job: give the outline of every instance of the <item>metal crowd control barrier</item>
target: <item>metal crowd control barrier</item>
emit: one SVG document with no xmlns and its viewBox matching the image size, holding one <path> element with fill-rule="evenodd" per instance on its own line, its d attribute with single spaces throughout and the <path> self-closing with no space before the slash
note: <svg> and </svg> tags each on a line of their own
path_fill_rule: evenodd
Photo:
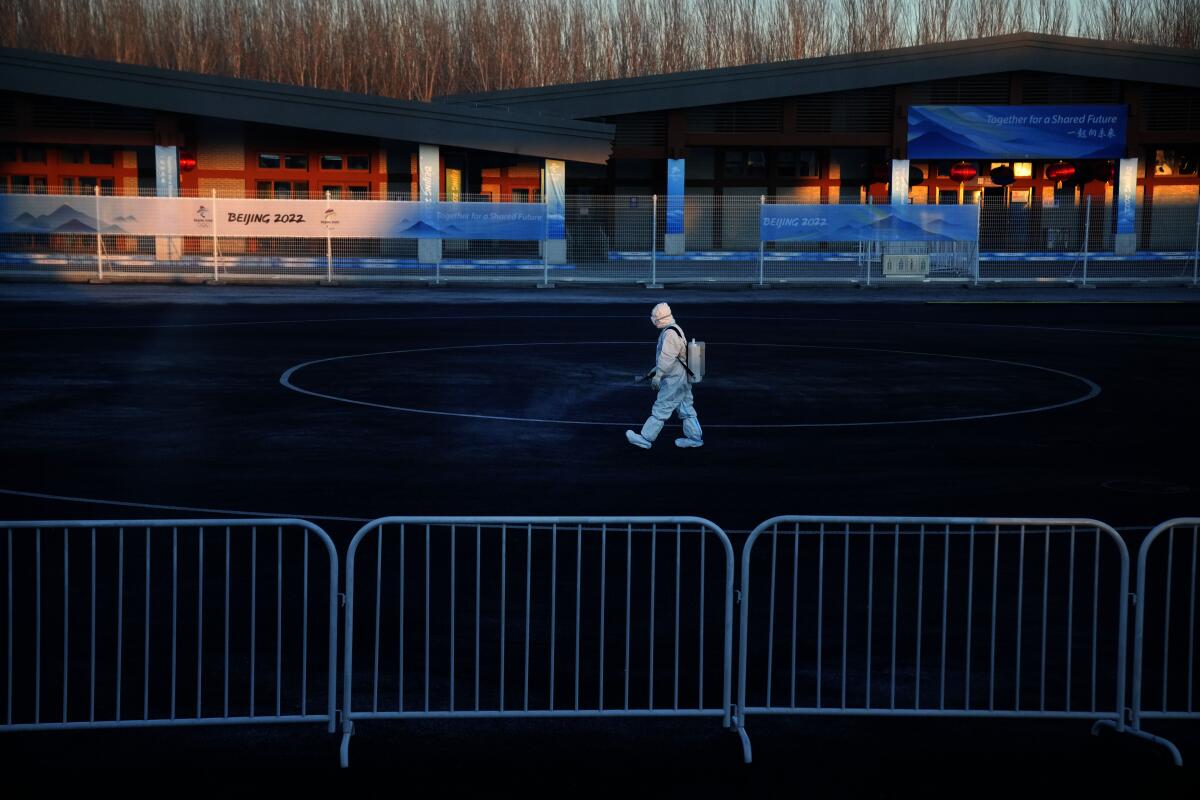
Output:
<svg viewBox="0 0 1200 800">
<path fill-rule="evenodd" d="M 1118 732 L 1124 728 L 1129 556 L 1122 539 L 1109 525 L 1087 519 L 933 518 L 780 516 L 763 522 L 748 536 L 742 558 L 738 696 L 735 722 L 748 763 L 752 757 L 745 719 L 755 714 L 1109 719 Z M 754 561 L 756 542 L 769 537 L 769 564 Z"/>
<path fill-rule="evenodd" d="M 1133 649 L 1132 720 L 1125 732 L 1150 740 L 1166 748 L 1177 765 L 1182 765 L 1181 753 L 1171 741 L 1142 731 L 1143 719 L 1183 719 L 1200 720 L 1200 712 L 1195 703 L 1196 676 L 1197 552 L 1200 547 L 1200 517 L 1172 519 L 1154 528 L 1143 541 L 1138 554 Z M 1181 604 L 1173 593 L 1181 588 L 1187 592 L 1187 605 Z M 1186 671 L 1183 680 L 1171 681 L 1172 673 L 1181 668 Z M 1148 590 L 1148 575 L 1153 569 L 1154 589 Z M 1147 625 L 1148 612 L 1153 622 Z M 1154 546 L 1163 539 L 1167 544 Z M 1147 648 L 1148 631 L 1151 646 Z"/>
<path fill-rule="evenodd" d="M 728 536 L 712 522 L 696 517 L 385 517 L 366 524 L 352 540 L 347 557 L 342 765 L 348 765 L 350 739 L 358 721 L 387 719 L 601 717 L 713 717 L 730 727 L 734 555 Z"/>
<path fill-rule="evenodd" d="M 322 722 L 335 732 L 338 560 L 332 541 L 321 528 L 300 519 L 177 519 L 0 522 L 5 535 L 5 704 L 0 731 L 16 731 Z"/>
</svg>

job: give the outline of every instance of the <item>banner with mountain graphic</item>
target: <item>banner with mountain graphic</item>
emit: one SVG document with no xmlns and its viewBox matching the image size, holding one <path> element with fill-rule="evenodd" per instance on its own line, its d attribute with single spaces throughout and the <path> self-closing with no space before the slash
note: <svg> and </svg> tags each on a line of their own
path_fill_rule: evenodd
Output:
<svg viewBox="0 0 1200 800">
<path fill-rule="evenodd" d="M 0 233 L 37 234 L 119 234 L 146 236 L 212 236 L 469 239 L 482 240 L 544 240 L 547 234 L 547 216 L 545 204 L 330 200 L 112 197 L 8 194 L 0 196 Z"/>
<path fill-rule="evenodd" d="M 1125 105 L 987 106 L 954 105 L 950 106 L 910 106 L 908 113 L 908 159 L 949 159 L 1120 158 L 1125 152 L 1127 109 Z"/>
<path fill-rule="evenodd" d="M 978 208 L 972 205 L 784 205 L 761 206 L 760 234 L 763 241 L 848 242 L 875 241 L 953 241 L 976 242 L 978 237 Z"/>
</svg>

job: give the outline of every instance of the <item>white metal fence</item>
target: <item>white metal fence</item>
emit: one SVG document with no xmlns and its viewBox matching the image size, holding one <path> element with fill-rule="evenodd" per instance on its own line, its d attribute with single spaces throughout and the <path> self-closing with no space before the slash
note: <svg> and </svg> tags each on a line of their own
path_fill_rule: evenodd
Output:
<svg viewBox="0 0 1200 800">
<path fill-rule="evenodd" d="M 440 239 L 353 237 L 338 235 L 335 225 L 324 226 L 324 235 L 235 235 L 236 225 L 222 224 L 221 201 L 237 198 L 215 191 L 186 201 L 208 206 L 215 222 L 201 235 L 133 235 L 111 232 L 117 215 L 105 212 L 108 196 L 45 195 L 76 207 L 82 202 L 99 223 L 50 221 L 36 231 L 9 224 L 0 235 L 0 276 L 114 280 L 398 282 L 611 283 L 659 285 L 669 283 L 906 285 L 915 281 L 961 283 L 1047 282 L 1086 285 L 1109 282 L 1197 284 L 1200 280 L 1200 215 L 1195 204 L 1148 204 L 1137 207 L 1133 234 L 1118 237 L 1114 204 L 1090 199 L 1016 204 L 985 199 L 979 209 L 978 242 L 878 241 L 762 242 L 758 236 L 761 206 L 795 203 L 795 197 L 740 194 L 685 196 L 683 235 L 666 235 L 666 198 L 642 195 L 572 195 L 565 201 L 565 239 L 492 240 L 448 237 Z M 328 198 L 344 220 L 356 211 L 409 200 L 406 194 Z M 327 197 L 271 197 L 271 207 L 285 211 L 294 205 Z M 491 197 L 458 196 L 464 209 Z"/>
<path fill-rule="evenodd" d="M 1176 518 L 1154 528 L 1141 544 L 1133 593 L 1128 548 L 1112 527 L 1087 519 L 843 517 L 785 516 L 768 519 L 749 534 L 740 554 L 740 589 L 734 584 L 735 556 L 729 538 L 717 525 L 697 517 L 385 517 L 364 525 L 347 547 L 343 617 L 339 621 L 339 557 L 331 540 L 317 525 L 293 519 L 3 522 L 4 707 L 0 732 L 313 722 L 335 733 L 340 712 L 343 765 L 356 722 L 415 719 L 691 717 L 717 719 L 740 735 L 746 762 L 752 757 L 746 719 L 758 715 L 1080 719 L 1156 742 L 1183 763 L 1174 743 L 1142 730 L 1148 719 L 1200 720 L 1196 702 L 1199 518 Z M 338 622 L 343 626 L 341 692 L 337 692 Z M 737 659 L 733 654 L 735 604 L 739 604 Z"/>
<path fill-rule="evenodd" d="M 1135 619 L 1133 625 L 1133 665 L 1131 726 L 1135 732 L 1168 748 L 1177 764 L 1182 764 L 1182 757 L 1173 743 L 1143 731 L 1143 721 L 1161 719 L 1200 720 L 1200 708 L 1197 703 L 1198 675 L 1197 631 L 1198 552 L 1200 548 L 1200 517 L 1172 519 L 1154 528 L 1143 541 L 1138 554 Z"/>
<path fill-rule="evenodd" d="M 1123 726 L 1129 560 L 1125 544 L 1113 529 L 1095 520 L 847 517 L 792 517 L 771 518 L 753 530 L 743 550 L 738 705 L 739 730 L 751 715 L 861 715 L 1110 719 Z M 743 735 L 746 761 L 750 760 L 749 740 Z"/>
<path fill-rule="evenodd" d="M 354 538 L 347 554 L 342 764 L 347 765 L 350 739 L 357 721 L 412 718 L 583 717 L 712 717 L 730 725 L 734 559 L 731 543 L 719 527 L 696 517 L 480 517 L 389 517 L 369 523 Z"/>
<path fill-rule="evenodd" d="M 332 541 L 318 526 L 296 519 L 187 520 L 45 521 L 0 523 L 5 536 L 5 703 L 2 730 L 63 729 L 293 723 L 322 723 L 335 730 L 338 560 Z"/>
</svg>

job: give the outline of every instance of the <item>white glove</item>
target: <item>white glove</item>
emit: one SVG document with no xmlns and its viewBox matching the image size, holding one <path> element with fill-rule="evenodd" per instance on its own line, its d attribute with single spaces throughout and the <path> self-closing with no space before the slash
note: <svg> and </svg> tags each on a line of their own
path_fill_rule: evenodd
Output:
<svg viewBox="0 0 1200 800">
<path fill-rule="evenodd" d="M 653 390 L 657 391 L 660 389 L 661 381 L 661 376 L 657 371 L 651 381 L 651 386 Z"/>
</svg>

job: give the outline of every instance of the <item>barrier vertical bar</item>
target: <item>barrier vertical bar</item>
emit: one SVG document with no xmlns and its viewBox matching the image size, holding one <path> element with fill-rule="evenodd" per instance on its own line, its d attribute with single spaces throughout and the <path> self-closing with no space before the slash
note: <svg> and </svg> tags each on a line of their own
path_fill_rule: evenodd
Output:
<svg viewBox="0 0 1200 800">
<path fill-rule="evenodd" d="M 1090 195 L 1087 198 L 1085 214 L 1085 227 L 1083 241 L 1083 268 L 1082 285 L 1087 286 L 1087 278 L 1089 254 L 1090 224 L 1092 199 Z"/>
<path fill-rule="evenodd" d="M 217 227 L 218 225 L 217 202 L 217 193 L 215 187 L 212 191 L 213 218 L 212 229 L 212 246 L 213 268 L 213 282 L 219 281 L 219 248 Z"/>
<path fill-rule="evenodd" d="M 332 283 L 332 254 L 331 225 L 325 225 L 326 233 L 326 283 Z M 327 190 L 325 193 L 325 198 L 327 206 L 331 199 L 331 192 Z"/>
<path fill-rule="evenodd" d="M 95 216 L 96 222 L 96 245 L 97 267 L 97 279 L 102 281 L 104 277 L 103 270 L 102 238 L 101 233 L 102 228 L 101 217 L 100 188 L 98 181 L 94 187 L 94 191 L 96 212 Z"/>
<path fill-rule="evenodd" d="M 763 207 L 765 204 L 765 195 L 760 195 L 760 214 L 759 219 L 760 235 L 759 260 L 759 279 L 758 284 L 760 287 L 764 285 L 764 243 L 762 237 L 762 219 Z"/>
</svg>

